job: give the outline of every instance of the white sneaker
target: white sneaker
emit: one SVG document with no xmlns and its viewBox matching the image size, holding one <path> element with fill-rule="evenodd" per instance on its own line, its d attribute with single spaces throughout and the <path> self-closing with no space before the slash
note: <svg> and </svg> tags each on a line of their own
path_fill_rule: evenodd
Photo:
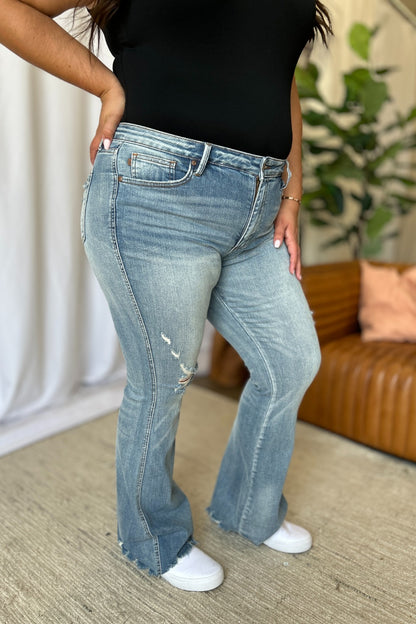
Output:
<svg viewBox="0 0 416 624">
<path fill-rule="evenodd" d="M 185 555 L 179 558 L 176 564 L 161 576 L 172 585 L 177 588 L 189 591 L 206 591 L 214 589 L 222 583 L 224 578 L 224 574 L 222 566 L 194 545 L 191 550 Z"/>
<path fill-rule="evenodd" d="M 281 527 L 270 537 L 263 542 L 272 549 L 282 552 L 294 554 L 305 552 L 311 548 L 312 544 L 312 536 L 306 529 L 286 521 L 284 521 Z"/>
</svg>

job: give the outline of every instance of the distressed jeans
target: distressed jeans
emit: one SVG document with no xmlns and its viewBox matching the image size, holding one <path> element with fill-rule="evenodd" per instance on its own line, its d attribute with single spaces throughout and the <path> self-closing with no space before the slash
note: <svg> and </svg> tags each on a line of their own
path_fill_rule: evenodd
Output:
<svg viewBox="0 0 416 624">
<path fill-rule="evenodd" d="M 267 156 L 255 155 L 128 123 L 121 123 L 108 150 L 100 146 L 92 172 L 85 183 L 81 215 L 81 233 L 89 261 L 107 299 L 127 366 L 127 383 L 119 413 L 116 446 L 118 539 L 126 556 L 155 576 L 165 572 L 194 544 L 191 511 L 185 494 L 173 479 L 175 440 L 182 397 L 197 369 L 197 359 L 207 318 L 241 355 L 250 372 L 219 472 L 208 513 L 224 530 L 236 532 L 258 545 L 276 531 L 283 521 L 288 507 L 282 492 L 292 452 L 298 406 L 320 363 L 320 352 L 311 314 L 298 280 L 289 273 L 289 257 L 285 245 L 276 250 L 273 245 L 274 220 L 279 209 L 286 161 Z"/>
</svg>

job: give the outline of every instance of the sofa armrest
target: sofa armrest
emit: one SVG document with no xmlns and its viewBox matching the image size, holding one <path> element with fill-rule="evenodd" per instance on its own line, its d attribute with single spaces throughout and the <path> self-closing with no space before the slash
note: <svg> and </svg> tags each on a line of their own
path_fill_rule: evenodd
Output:
<svg viewBox="0 0 416 624">
<path fill-rule="evenodd" d="M 303 276 L 302 283 L 304 291 L 310 307 L 313 313 L 320 344 L 323 345 L 333 340 L 359 331 L 358 318 L 358 311 L 360 291 L 360 268 L 358 260 L 320 265 L 304 266 L 302 272 Z"/>
<path fill-rule="evenodd" d="M 320 344 L 324 345 L 331 341 L 360 331 L 358 320 L 360 293 L 360 265 L 359 260 L 309 266 L 304 266 L 302 272 L 303 276 L 302 285 L 310 307 L 313 313 Z M 410 267 L 409 263 L 370 261 L 377 266 L 394 268 L 401 272 Z"/>
</svg>

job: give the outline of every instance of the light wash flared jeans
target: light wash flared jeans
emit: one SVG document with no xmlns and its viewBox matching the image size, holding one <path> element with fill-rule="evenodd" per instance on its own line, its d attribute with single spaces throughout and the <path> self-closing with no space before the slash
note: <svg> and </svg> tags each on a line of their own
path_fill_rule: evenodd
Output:
<svg viewBox="0 0 416 624">
<path fill-rule="evenodd" d="M 320 352 L 311 314 L 297 278 L 289 273 L 289 259 L 285 245 L 278 249 L 273 248 L 273 225 L 279 208 L 286 162 L 272 157 L 255 155 L 127 123 L 120 124 L 108 151 L 100 146 L 92 172 L 84 186 L 81 220 L 81 230 L 87 256 L 108 301 L 127 366 L 127 383 L 119 415 L 116 450 L 118 537 L 124 553 L 139 566 L 158 576 L 166 571 L 194 544 L 191 512 L 187 498 L 172 478 L 176 433 L 182 396 L 196 370 L 206 317 L 241 355 L 250 372 L 219 473 L 208 513 L 223 529 L 236 532 L 258 545 L 276 531 L 284 520 L 287 507 L 282 491 L 292 453 L 298 406 L 320 363 Z"/>
</svg>

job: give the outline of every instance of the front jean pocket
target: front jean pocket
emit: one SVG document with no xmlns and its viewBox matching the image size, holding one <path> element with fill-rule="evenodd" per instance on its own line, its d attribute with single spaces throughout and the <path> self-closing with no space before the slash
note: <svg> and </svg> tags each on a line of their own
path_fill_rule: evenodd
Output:
<svg viewBox="0 0 416 624">
<path fill-rule="evenodd" d="M 81 234 L 81 238 L 84 244 L 85 243 L 86 237 L 86 229 L 85 225 L 86 217 L 86 206 L 88 198 L 91 179 L 92 177 L 92 170 L 88 176 L 86 181 L 83 186 L 83 191 L 81 209 L 80 224 Z"/>
<path fill-rule="evenodd" d="M 131 145 L 124 143 L 118 154 L 118 163 L 119 180 L 128 183 L 141 186 L 164 187 L 173 187 L 183 185 L 192 178 L 197 162 L 190 157 L 173 154 L 151 147 L 135 145 Z"/>
</svg>

